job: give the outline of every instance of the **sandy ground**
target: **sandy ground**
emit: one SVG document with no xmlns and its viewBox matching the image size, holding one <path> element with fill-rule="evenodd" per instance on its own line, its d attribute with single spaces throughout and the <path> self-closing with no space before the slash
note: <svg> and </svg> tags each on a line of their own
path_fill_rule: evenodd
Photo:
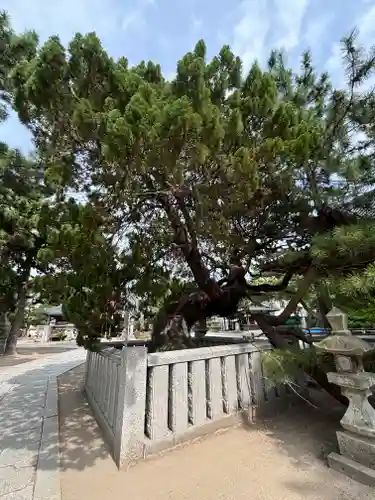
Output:
<svg viewBox="0 0 375 500">
<path fill-rule="evenodd" d="M 266 420 L 260 425 L 247 428 L 236 428 L 207 437 L 201 440 L 136 465 L 126 472 L 118 471 L 104 444 L 99 430 L 81 393 L 83 366 L 61 377 L 59 381 L 60 439 L 62 458 L 62 500 L 81 500 L 86 497 L 92 500 L 128 500 L 188 500 L 300 500 L 304 499 L 325 500 L 370 500 L 375 498 L 374 490 L 361 485 L 327 468 L 324 459 L 328 452 L 335 449 L 335 431 L 338 427 L 341 410 L 323 407 L 316 410 L 305 405 L 272 419 Z"/>
<path fill-rule="evenodd" d="M 17 346 L 17 354 L 13 356 L 0 356 L 0 374 L 2 368 L 14 366 L 48 356 L 52 354 L 63 352 L 71 349 L 75 347 L 65 345 L 53 344 L 49 344 L 45 346 L 41 346 L 40 344 L 30 342 L 30 344 L 24 342 L 19 346 Z"/>
</svg>

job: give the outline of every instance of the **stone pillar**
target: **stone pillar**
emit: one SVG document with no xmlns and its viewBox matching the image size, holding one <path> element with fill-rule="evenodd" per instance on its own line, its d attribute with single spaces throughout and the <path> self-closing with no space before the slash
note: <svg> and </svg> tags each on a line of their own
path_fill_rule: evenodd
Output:
<svg viewBox="0 0 375 500">
<path fill-rule="evenodd" d="M 43 343 L 47 343 L 49 340 L 51 333 L 51 326 L 52 325 L 48 324 L 44 326 L 42 337 L 42 341 Z"/>
<path fill-rule="evenodd" d="M 141 311 L 139 320 L 140 330 L 142 332 L 144 332 L 145 328 L 145 323 L 143 311 L 142 313 Z"/>
<path fill-rule="evenodd" d="M 349 404 L 346 412 L 341 421 L 343 430 L 337 432 L 337 437 L 340 453 L 331 453 L 328 457 L 329 466 L 364 484 L 375 487 L 375 411 L 367 399 L 372 394 L 371 389 L 375 384 L 375 374 L 364 371 L 363 362 L 363 356 L 374 348 L 363 340 L 352 335 L 347 329 L 347 320 L 345 315 L 335 308 L 327 316 L 333 330 L 333 334 L 322 341 L 315 344 L 317 349 L 326 353 L 330 353 L 334 356 L 337 371 L 326 374 L 329 381 L 341 387 L 343 394 L 347 397 Z M 340 313 L 342 318 L 340 323 Z"/>
<path fill-rule="evenodd" d="M 129 335 L 129 313 L 128 311 L 124 311 L 123 316 L 123 329 L 120 338 L 126 342 L 127 342 Z"/>
<path fill-rule="evenodd" d="M 302 306 L 300 310 L 301 324 L 301 328 L 306 329 L 307 329 L 307 318 L 308 314 L 306 310 L 305 310 Z"/>
<path fill-rule="evenodd" d="M 142 346 L 135 347 L 123 347 L 121 354 L 121 364 L 119 372 L 119 383 L 118 402 L 114 438 L 114 457 L 117 464 L 120 469 L 128 467 L 131 463 L 136 461 L 143 457 L 144 449 L 144 427 L 146 403 L 147 367 L 147 348 Z"/>
<path fill-rule="evenodd" d="M 134 319 L 131 319 L 130 322 L 129 329 L 129 333 L 128 338 L 132 340 L 134 340 L 136 338 L 134 334 Z"/>
</svg>

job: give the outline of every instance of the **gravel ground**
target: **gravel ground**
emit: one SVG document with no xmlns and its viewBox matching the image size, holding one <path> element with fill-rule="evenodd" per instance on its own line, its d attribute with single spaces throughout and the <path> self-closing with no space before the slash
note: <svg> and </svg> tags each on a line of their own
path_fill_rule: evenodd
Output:
<svg viewBox="0 0 375 500">
<path fill-rule="evenodd" d="M 60 438 L 62 464 L 62 500 L 81 500 L 86 497 L 92 500 L 131 500 L 182 500 L 187 499 L 206 500 L 369 500 L 375 498 L 375 491 L 353 481 L 327 467 L 325 461 L 326 454 L 336 448 L 335 434 L 342 411 L 318 392 L 314 398 L 320 409 L 315 409 L 302 403 L 295 409 L 264 421 L 259 425 L 248 428 L 235 428 L 211 436 L 152 459 L 138 464 L 126 472 L 119 473 L 102 439 L 101 435 L 81 392 L 83 371 L 82 367 L 62 376 L 59 380 Z"/>
</svg>

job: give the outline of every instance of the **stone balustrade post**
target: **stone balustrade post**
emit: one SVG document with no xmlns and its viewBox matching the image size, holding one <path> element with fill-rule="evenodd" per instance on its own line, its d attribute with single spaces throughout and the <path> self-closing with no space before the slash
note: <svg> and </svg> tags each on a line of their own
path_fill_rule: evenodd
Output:
<svg viewBox="0 0 375 500">
<path fill-rule="evenodd" d="M 147 348 L 143 346 L 136 346 L 134 347 L 124 346 L 121 353 L 121 359 L 118 402 L 117 416 L 116 418 L 114 450 L 115 460 L 119 468 L 125 468 L 131 463 L 143 457 L 146 396 L 147 374 Z"/>
</svg>

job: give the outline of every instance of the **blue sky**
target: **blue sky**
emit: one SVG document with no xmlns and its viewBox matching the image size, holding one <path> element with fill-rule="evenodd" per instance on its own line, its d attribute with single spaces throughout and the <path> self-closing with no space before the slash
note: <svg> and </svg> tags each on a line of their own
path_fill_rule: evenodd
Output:
<svg viewBox="0 0 375 500">
<path fill-rule="evenodd" d="M 285 48 L 290 66 L 298 66 L 298 57 L 304 49 L 311 48 L 317 69 L 329 71 L 335 83 L 339 85 L 343 77 L 340 65 L 340 38 L 356 25 L 360 30 L 362 43 L 366 46 L 375 45 L 375 0 L 233 0 L 229 2 L 224 0 L 186 0 L 182 2 L 171 0 L 68 0 L 64 2 L 57 0 L 2 0 L 1 7 L 9 12 L 15 30 L 35 29 L 43 41 L 53 34 L 59 34 L 64 44 L 68 42 L 77 31 L 84 33 L 95 31 L 110 54 L 115 57 L 126 56 L 131 64 L 150 59 L 161 64 L 164 74 L 169 77 L 173 74 L 177 60 L 192 47 L 198 39 L 203 38 L 208 46 L 209 55 L 215 54 L 223 44 L 230 44 L 235 53 L 242 57 L 246 69 L 256 59 L 265 62 L 272 48 Z M 6 123 L 0 126 L 0 139 L 26 152 L 33 149 L 28 134 L 13 115 Z"/>
</svg>

